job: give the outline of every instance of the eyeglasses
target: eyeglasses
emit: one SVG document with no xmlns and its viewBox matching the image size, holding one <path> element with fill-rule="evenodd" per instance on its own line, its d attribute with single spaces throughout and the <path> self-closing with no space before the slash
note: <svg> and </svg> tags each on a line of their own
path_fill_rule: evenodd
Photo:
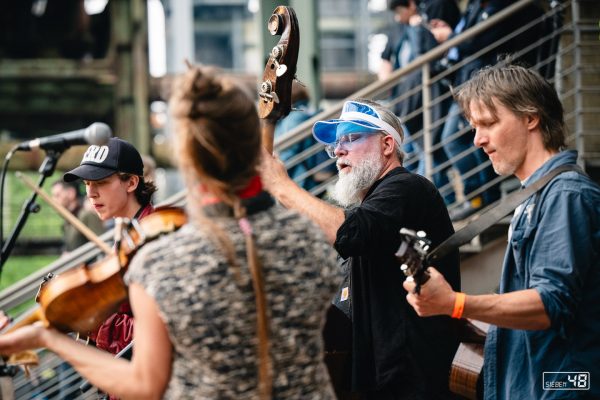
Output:
<svg viewBox="0 0 600 400">
<path fill-rule="evenodd" d="M 353 144 L 361 141 L 369 136 L 374 135 L 371 133 L 351 133 L 342 136 L 337 140 L 333 143 L 325 146 L 325 150 L 330 158 L 336 158 L 335 150 L 339 147 L 344 150 L 349 151 L 353 148 Z"/>
</svg>

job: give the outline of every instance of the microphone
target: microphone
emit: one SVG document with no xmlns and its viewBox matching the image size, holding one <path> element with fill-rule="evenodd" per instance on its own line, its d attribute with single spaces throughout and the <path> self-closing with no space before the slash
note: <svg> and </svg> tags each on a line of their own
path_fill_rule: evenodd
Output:
<svg viewBox="0 0 600 400">
<path fill-rule="evenodd" d="M 20 151 L 27 151 L 39 148 L 46 150 L 64 150 L 75 145 L 85 145 L 89 144 L 102 145 L 107 143 L 112 134 L 110 127 L 106 124 L 97 122 L 92 124 L 87 128 L 36 139 L 20 143 L 15 150 Z"/>
</svg>

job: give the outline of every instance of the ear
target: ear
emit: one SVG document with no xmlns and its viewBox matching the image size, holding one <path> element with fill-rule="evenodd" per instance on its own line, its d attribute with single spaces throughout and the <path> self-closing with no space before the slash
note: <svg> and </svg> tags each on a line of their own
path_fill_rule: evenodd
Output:
<svg viewBox="0 0 600 400">
<path fill-rule="evenodd" d="M 137 188 L 139 184 L 140 177 L 136 175 L 131 175 L 127 183 L 127 192 L 129 193 L 133 193 Z"/>
<path fill-rule="evenodd" d="M 387 135 L 383 137 L 383 155 L 387 157 L 388 157 L 395 153 L 395 149 L 396 143 L 394 138 L 391 135 Z"/>
<path fill-rule="evenodd" d="M 528 129 L 530 131 L 538 129 L 539 127 L 540 120 L 539 115 L 535 114 L 530 114 L 525 116 Z"/>
</svg>

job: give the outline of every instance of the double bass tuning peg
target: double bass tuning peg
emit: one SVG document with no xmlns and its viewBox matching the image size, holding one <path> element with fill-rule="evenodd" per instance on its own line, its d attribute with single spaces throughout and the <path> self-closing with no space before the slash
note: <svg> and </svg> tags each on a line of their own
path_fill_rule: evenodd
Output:
<svg viewBox="0 0 600 400">
<path fill-rule="evenodd" d="M 273 89 L 272 83 L 269 81 L 265 81 L 260 85 L 259 95 L 265 102 L 272 101 L 276 103 L 280 102 L 279 98 L 276 93 Z"/>
<path fill-rule="evenodd" d="M 272 48 L 271 55 L 273 59 L 273 65 L 276 69 L 276 76 L 279 77 L 283 76 L 287 71 L 288 67 L 284 64 L 280 64 L 279 61 L 283 55 L 284 51 L 283 47 L 278 45 Z"/>
<path fill-rule="evenodd" d="M 287 71 L 287 66 L 283 64 L 278 64 L 277 67 L 276 72 L 276 76 L 279 77 L 283 76 Z"/>
</svg>

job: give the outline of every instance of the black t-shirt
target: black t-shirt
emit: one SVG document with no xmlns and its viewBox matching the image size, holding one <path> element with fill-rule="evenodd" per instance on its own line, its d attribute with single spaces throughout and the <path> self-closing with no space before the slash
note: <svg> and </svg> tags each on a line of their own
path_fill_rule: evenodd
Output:
<svg viewBox="0 0 600 400">
<path fill-rule="evenodd" d="M 442 398 L 447 392 L 450 366 L 458 344 L 455 322 L 448 316 L 420 318 L 406 301 L 406 292 L 402 285 L 405 278 L 394 255 L 400 245 L 399 230 L 403 228 L 425 231 L 434 248 L 454 232 L 445 204 L 435 186 L 424 177 L 410 173 L 404 167 L 398 167 L 374 184 L 359 207 L 347 211 L 345 220 L 338 231 L 334 246 L 342 258 L 350 258 L 350 294 L 352 317 L 353 389 L 360 391 L 376 390 L 389 386 L 408 385 L 421 391 L 425 398 Z M 460 288 L 459 254 L 457 249 L 435 265 L 456 291 Z"/>
</svg>

